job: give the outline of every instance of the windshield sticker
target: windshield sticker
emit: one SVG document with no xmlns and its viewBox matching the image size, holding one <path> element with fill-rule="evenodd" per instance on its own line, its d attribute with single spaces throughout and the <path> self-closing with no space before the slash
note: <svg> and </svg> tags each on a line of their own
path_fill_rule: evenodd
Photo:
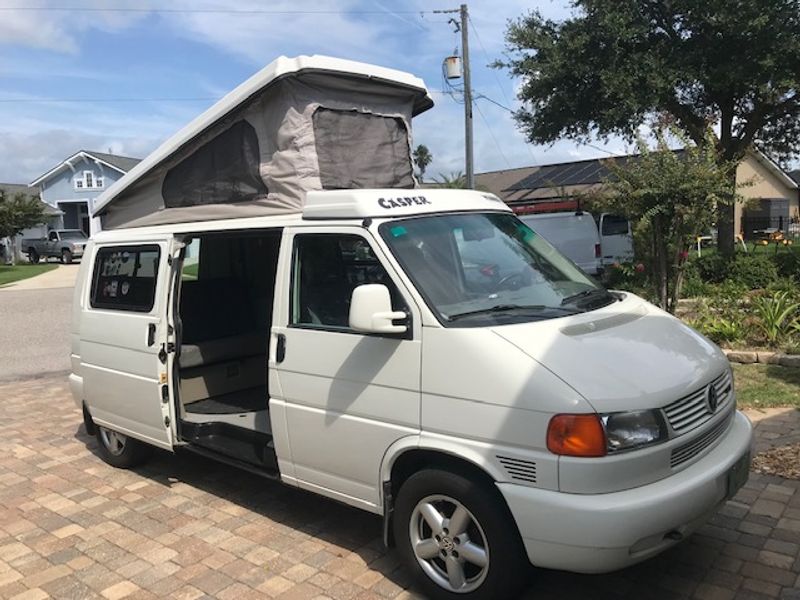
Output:
<svg viewBox="0 0 800 600">
<path fill-rule="evenodd" d="M 407 235 L 407 231 L 405 227 L 401 226 L 395 226 L 390 229 L 391 235 L 395 238 L 401 237 Z"/>
<path fill-rule="evenodd" d="M 423 196 L 413 196 L 411 197 L 379 198 L 378 203 L 383 209 L 399 208 L 417 205 L 430 205 L 431 203 L 428 199 Z"/>
</svg>

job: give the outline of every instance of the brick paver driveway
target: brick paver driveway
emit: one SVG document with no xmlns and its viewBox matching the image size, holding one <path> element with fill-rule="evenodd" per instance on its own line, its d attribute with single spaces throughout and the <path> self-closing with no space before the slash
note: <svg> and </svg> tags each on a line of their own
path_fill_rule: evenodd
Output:
<svg viewBox="0 0 800 600">
<path fill-rule="evenodd" d="M 406 598 L 415 595 L 394 554 L 381 548 L 379 518 L 191 455 L 176 458 L 161 453 L 144 468 L 130 472 L 112 469 L 95 456 L 95 443 L 85 433 L 62 377 L 0 384 L 0 598 L 138 598 L 177 597 L 320 599 Z M 636 567 L 607 576 L 585 576 L 535 570 L 528 598 L 800 598 L 800 491 L 800 482 L 753 475 L 746 488 L 700 533 L 665 554 Z M 797 434 L 800 419 L 795 411 L 764 419 L 759 427 L 763 444 Z"/>
</svg>

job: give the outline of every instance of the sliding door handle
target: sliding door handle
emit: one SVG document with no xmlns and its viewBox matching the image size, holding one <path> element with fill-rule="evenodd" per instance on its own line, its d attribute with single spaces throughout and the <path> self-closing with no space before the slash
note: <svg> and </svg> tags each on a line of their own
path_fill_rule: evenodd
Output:
<svg viewBox="0 0 800 600">
<path fill-rule="evenodd" d="M 156 323 L 151 323 L 148 325 L 147 342 L 147 346 L 152 347 L 155 343 L 156 327 Z"/>
<path fill-rule="evenodd" d="M 281 363 L 285 359 L 286 347 L 286 338 L 284 334 L 277 334 L 276 345 L 276 362 Z"/>
</svg>

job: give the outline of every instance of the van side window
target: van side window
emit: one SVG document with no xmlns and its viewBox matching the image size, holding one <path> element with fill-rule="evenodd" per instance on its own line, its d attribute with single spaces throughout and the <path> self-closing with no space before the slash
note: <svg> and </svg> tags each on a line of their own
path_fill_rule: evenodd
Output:
<svg viewBox="0 0 800 600">
<path fill-rule="evenodd" d="M 160 248 L 156 245 L 111 247 L 100 248 L 97 252 L 95 262 L 90 301 L 92 308 L 98 308 L 140 312 L 148 312 L 153 309 L 160 253 Z"/>
<path fill-rule="evenodd" d="M 618 235 L 627 235 L 629 232 L 629 227 L 628 220 L 624 217 L 613 215 L 604 215 L 602 222 L 602 228 L 601 235 L 605 236 Z"/>
<path fill-rule="evenodd" d="M 393 282 L 365 239 L 356 235 L 334 234 L 308 234 L 295 237 L 294 254 L 292 296 L 290 321 L 292 325 L 314 326 L 347 329 L 349 325 L 349 307 L 353 289 L 359 285 L 378 283 L 388 286 L 390 292 L 393 310 L 406 310 L 406 306 Z"/>
</svg>

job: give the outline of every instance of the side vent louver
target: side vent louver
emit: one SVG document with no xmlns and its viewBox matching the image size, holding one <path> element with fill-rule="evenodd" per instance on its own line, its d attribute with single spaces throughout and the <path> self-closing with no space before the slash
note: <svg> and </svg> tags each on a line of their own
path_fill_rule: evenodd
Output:
<svg viewBox="0 0 800 600">
<path fill-rule="evenodd" d="M 497 459 L 503 466 L 511 479 L 528 483 L 536 483 L 536 463 L 531 461 L 515 458 L 497 455 Z"/>
</svg>

